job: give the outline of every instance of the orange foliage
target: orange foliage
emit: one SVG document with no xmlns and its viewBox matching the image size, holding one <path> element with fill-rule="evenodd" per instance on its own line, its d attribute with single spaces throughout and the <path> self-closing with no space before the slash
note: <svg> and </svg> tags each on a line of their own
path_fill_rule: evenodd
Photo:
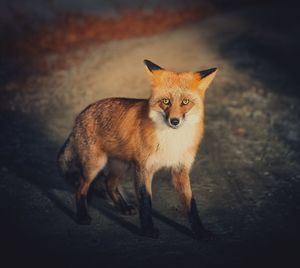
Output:
<svg viewBox="0 0 300 268">
<path fill-rule="evenodd" d="M 17 43 L 17 50 L 32 54 L 51 51 L 56 52 L 62 52 L 71 48 L 85 45 L 92 42 L 105 42 L 111 40 L 119 40 L 132 37 L 141 36 L 147 36 L 159 33 L 184 24 L 201 19 L 213 13 L 211 7 L 204 10 L 195 9 L 175 10 L 158 10 L 148 13 L 136 10 L 127 12 L 122 14 L 116 18 L 103 18 L 98 16 L 69 14 L 59 18 L 54 24 L 33 35 L 24 38 Z"/>
</svg>

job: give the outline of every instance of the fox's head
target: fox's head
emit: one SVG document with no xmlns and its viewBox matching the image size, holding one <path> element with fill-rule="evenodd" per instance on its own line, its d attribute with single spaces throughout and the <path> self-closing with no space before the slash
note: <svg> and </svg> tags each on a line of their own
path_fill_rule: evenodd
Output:
<svg viewBox="0 0 300 268">
<path fill-rule="evenodd" d="M 166 70 L 148 60 L 144 60 L 145 65 L 150 77 L 152 90 L 150 100 L 150 116 L 154 122 L 171 127 L 175 129 L 187 123 L 197 123 L 203 118 L 204 104 L 204 99 L 206 90 L 214 78 L 217 70 L 218 69 L 214 68 L 196 72 L 177 72 Z"/>
</svg>

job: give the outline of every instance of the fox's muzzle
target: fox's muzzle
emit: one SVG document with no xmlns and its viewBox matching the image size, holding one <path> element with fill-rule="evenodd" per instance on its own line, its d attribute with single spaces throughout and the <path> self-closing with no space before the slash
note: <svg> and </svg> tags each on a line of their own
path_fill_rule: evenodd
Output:
<svg viewBox="0 0 300 268">
<path fill-rule="evenodd" d="M 173 117 L 175 118 L 168 118 L 168 125 L 173 128 L 177 128 L 181 125 L 181 121 L 183 121 L 179 118 Z"/>
</svg>

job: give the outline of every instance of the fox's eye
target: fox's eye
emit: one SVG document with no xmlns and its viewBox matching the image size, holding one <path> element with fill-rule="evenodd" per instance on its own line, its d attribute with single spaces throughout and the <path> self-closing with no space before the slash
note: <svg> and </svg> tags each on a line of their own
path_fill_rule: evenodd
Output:
<svg viewBox="0 0 300 268">
<path fill-rule="evenodd" d="M 163 99 L 162 100 L 163 104 L 168 105 L 170 104 L 170 100 L 165 98 Z"/>
<path fill-rule="evenodd" d="M 183 99 L 182 102 L 183 105 L 187 105 L 189 102 L 189 100 L 187 99 Z"/>
</svg>

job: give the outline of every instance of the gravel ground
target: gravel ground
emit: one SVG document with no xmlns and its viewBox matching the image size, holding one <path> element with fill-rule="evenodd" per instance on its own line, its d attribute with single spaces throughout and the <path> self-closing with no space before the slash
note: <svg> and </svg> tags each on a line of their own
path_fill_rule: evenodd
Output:
<svg viewBox="0 0 300 268">
<path fill-rule="evenodd" d="M 51 70 L 45 73 L 29 73 L 26 78 L 18 79 L 16 74 L 0 85 L 1 100 L 0 105 L 0 163 L 1 229 L 6 251 L 2 251 L 11 263 L 11 267 L 21 260 L 24 264 L 72 267 L 82 265 L 90 267 L 113 267 L 119 265 L 124 267 L 159 266 L 219 267 L 223 265 L 242 267 L 256 267 L 280 264 L 289 268 L 296 255 L 295 242 L 299 242 L 300 182 L 299 150 L 300 146 L 298 76 L 294 56 L 299 46 L 299 28 L 296 23 L 296 11 L 275 4 L 243 9 L 151 37 L 114 41 L 68 52 L 63 55 L 48 54 L 46 60 L 50 62 L 60 57 L 62 61 L 69 62 L 68 68 Z M 192 239 L 189 229 L 167 171 L 161 171 L 155 176 L 153 187 L 154 220 L 162 235 L 157 241 L 139 236 L 138 216 L 122 216 L 112 205 L 103 190 L 101 176 L 95 183 L 89 209 L 93 219 L 91 226 L 79 226 L 74 221 L 74 203 L 72 191 L 58 174 L 56 167 L 56 153 L 71 129 L 76 115 L 89 104 L 101 98 L 113 96 L 144 97 L 149 96 L 149 85 L 142 61 L 146 57 L 164 67 L 176 70 L 199 70 L 216 66 L 220 69 L 206 99 L 206 132 L 192 171 L 192 186 L 204 224 L 221 238 L 216 242 L 200 242 Z M 123 183 L 124 192 L 133 200 L 132 171 Z"/>
</svg>

